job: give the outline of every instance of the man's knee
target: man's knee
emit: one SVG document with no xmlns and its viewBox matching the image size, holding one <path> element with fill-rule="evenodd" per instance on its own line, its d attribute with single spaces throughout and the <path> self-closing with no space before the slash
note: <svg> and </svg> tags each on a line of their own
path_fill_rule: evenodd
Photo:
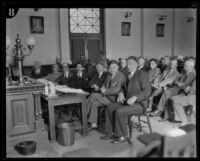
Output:
<svg viewBox="0 0 200 161">
<path fill-rule="evenodd" d="M 116 112 L 116 116 L 119 116 L 120 117 L 125 115 L 125 112 L 123 108 L 119 108 L 114 112 Z"/>
</svg>

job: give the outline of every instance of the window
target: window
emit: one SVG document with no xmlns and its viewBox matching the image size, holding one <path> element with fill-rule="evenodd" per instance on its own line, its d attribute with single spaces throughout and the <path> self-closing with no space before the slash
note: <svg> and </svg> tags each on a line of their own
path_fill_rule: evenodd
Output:
<svg viewBox="0 0 200 161">
<path fill-rule="evenodd" d="M 100 9 L 92 8 L 78 8 L 74 9 L 70 9 L 70 33 L 92 33 L 99 34 L 100 32 Z"/>
</svg>

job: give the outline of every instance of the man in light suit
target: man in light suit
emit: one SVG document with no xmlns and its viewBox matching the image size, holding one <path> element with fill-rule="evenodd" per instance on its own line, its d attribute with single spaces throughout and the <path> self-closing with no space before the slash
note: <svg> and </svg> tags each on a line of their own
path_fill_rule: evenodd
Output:
<svg viewBox="0 0 200 161">
<path fill-rule="evenodd" d="M 117 95 L 121 89 L 125 81 L 125 77 L 119 70 L 118 62 L 114 60 L 110 62 L 109 68 L 109 72 L 110 72 L 107 76 L 105 83 L 100 89 L 100 93 L 92 93 L 87 100 L 86 105 L 86 106 L 88 110 L 88 122 L 92 123 L 91 124 L 91 126 L 87 129 L 89 130 L 96 129 L 97 127 L 98 111 L 98 107 L 103 105 L 107 105 L 106 106 L 111 103 L 116 101 Z"/>
<path fill-rule="evenodd" d="M 170 65 L 171 63 L 170 69 L 167 68 L 162 74 L 160 77 L 161 78 L 156 79 L 152 85 L 153 89 L 153 93 L 151 95 L 149 99 L 149 107 L 150 109 L 153 103 L 153 99 L 154 97 L 159 95 L 163 93 L 164 89 L 166 86 L 171 84 L 177 80 L 180 76 L 180 75 L 177 69 L 177 59 L 172 59 Z M 151 113 L 152 116 L 158 116 L 162 115 L 162 112 L 164 111 L 157 110 Z"/>
<path fill-rule="evenodd" d="M 144 111 L 148 103 L 148 98 L 151 92 L 151 83 L 150 85 L 148 74 L 142 70 L 138 70 L 138 61 L 136 57 L 132 56 L 130 56 L 127 61 L 130 74 L 129 73 L 129 78 L 127 81 L 126 87 L 124 91 L 120 91 L 118 95 L 117 103 L 113 103 L 109 105 L 108 106 L 106 110 L 106 125 L 105 129 L 106 135 L 101 137 L 101 139 L 105 140 L 112 139 L 114 140 L 110 143 L 120 143 L 124 142 L 128 140 L 127 125 L 126 121 L 128 116 L 132 114 L 140 114 L 144 113 Z"/>
<path fill-rule="evenodd" d="M 181 95 L 174 96 L 172 97 L 173 107 L 174 115 L 174 119 L 177 123 L 177 121 L 181 121 L 181 126 L 183 126 L 187 124 L 188 122 L 187 117 L 184 110 L 184 106 L 192 105 L 195 109 L 196 105 L 196 80 L 193 81 L 191 86 L 187 86 L 184 90 L 184 93 L 179 94 Z"/>
<path fill-rule="evenodd" d="M 160 101 L 158 105 L 158 109 L 163 111 L 164 109 L 165 111 L 165 115 L 162 121 L 166 121 L 166 120 L 170 119 L 170 113 L 171 107 L 169 103 L 170 103 L 170 98 L 177 95 L 181 95 L 181 99 L 180 100 L 183 98 L 182 95 L 184 95 L 187 101 L 191 96 L 191 100 L 192 102 L 195 92 L 195 88 L 196 72 L 194 68 L 195 64 L 195 61 L 192 59 L 188 59 L 184 64 L 184 72 L 179 81 L 175 82 L 173 87 L 166 88 L 163 93 L 161 97 Z M 170 106 L 165 106 L 168 105 Z M 185 123 L 185 120 L 184 121 Z"/>
</svg>

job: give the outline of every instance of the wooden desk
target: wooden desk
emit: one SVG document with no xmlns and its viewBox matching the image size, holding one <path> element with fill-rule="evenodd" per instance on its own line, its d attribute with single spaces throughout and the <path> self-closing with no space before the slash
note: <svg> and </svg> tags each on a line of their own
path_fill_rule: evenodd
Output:
<svg viewBox="0 0 200 161">
<path fill-rule="evenodd" d="M 26 86 L 13 85 L 11 86 L 7 85 L 6 88 L 6 144 L 7 152 L 13 149 L 14 146 L 18 143 L 23 141 L 32 140 L 36 141 L 38 143 L 49 142 L 48 138 L 48 134 L 44 127 L 44 121 L 42 117 L 42 113 L 40 103 L 40 96 L 44 89 L 44 85 L 40 83 L 30 85 Z"/>
<path fill-rule="evenodd" d="M 56 140 L 55 129 L 55 124 L 54 107 L 56 106 L 70 104 L 77 103 L 81 103 L 82 123 L 82 133 L 84 137 L 87 133 L 87 117 L 86 102 L 86 98 L 87 94 L 63 94 L 55 96 L 48 97 L 48 96 L 42 94 L 41 97 L 43 103 L 44 101 L 48 108 L 49 120 L 49 125 L 50 137 L 50 141 L 53 142 Z"/>
</svg>

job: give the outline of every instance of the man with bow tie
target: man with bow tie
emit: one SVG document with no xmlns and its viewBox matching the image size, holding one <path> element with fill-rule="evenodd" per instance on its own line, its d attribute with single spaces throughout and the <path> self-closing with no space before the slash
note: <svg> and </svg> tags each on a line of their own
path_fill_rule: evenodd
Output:
<svg viewBox="0 0 200 161">
<path fill-rule="evenodd" d="M 106 106 L 113 102 L 115 102 L 117 98 L 117 95 L 121 89 L 125 81 L 125 76 L 119 70 L 119 66 L 117 61 L 113 60 L 110 62 L 109 69 L 109 73 L 106 78 L 104 85 L 101 87 L 100 88 L 100 93 L 92 93 L 87 100 L 86 105 L 86 106 L 88 110 L 88 122 L 91 124 L 88 130 L 96 129 L 97 127 L 98 111 L 98 107 L 104 105 Z"/>
<path fill-rule="evenodd" d="M 129 70 L 129 78 L 127 81 L 124 91 L 120 91 L 118 95 L 117 102 L 118 103 L 113 103 L 109 105 L 106 109 L 106 122 L 105 129 L 106 135 L 101 137 L 101 139 L 106 140 L 110 140 L 108 139 L 114 140 L 110 142 L 112 143 L 121 143 L 127 141 L 128 141 L 128 139 L 127 134 L 128 136 L 127 127 L 127 117 L 132 114 L 140 114 L 144 113 L 144 111 L 148 103 L 148 98 L 151 92 L 151 83 L 150 85 L 148 74 L 142 70 L 138 70 L 138 61 L 136 57 L 132 56 L 130 56 L 127 61 L 127 65 Z"/>
</svg>

